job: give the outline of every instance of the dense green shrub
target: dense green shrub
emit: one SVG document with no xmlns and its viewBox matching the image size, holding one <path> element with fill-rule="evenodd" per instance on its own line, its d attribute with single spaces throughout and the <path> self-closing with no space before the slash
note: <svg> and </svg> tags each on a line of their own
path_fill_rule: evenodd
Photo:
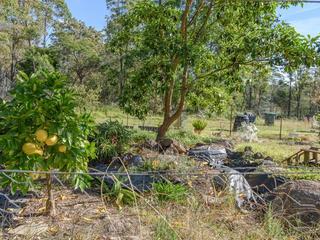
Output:
<svg viewBox="0 0 320 240">
<path fill-rule="evenodd" d="M 192 131 L 178 130 L 172 130 L 167 133 L 168 138 L 174 139 L 186 146 L 190 146 L 194 145 L 198 143 L 211 143 L 214 139 L 214 138 L 210 136 L 194 134 Z"/>
<path fill-rule="evenodd" d="M 108 120 L 110 121 L 105 122 L 101 124 L 97 127 L 97 132 L 95 142 L 96 142 L 98 157 L 101 160 L 108 159 L 112 157 L 118 156 L 123 153 L 125 149 L 130 141 L 132 132 L 124 126 L 118 121 Z"/>
<path fill-rule="evenodd" d="M 197 119 L 192 122 L 192 126 L 194 127 L 194 131 L 199 134 L 206 128 L 207 124 L 208 123 L 204 120 L 201 119 Z"/>
</svg>

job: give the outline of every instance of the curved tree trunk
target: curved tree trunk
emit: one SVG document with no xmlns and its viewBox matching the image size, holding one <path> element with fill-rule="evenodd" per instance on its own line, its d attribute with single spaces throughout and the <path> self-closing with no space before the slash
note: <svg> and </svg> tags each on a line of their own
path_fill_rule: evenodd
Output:
<svg viewBox="0 0 320 240">
<path fill-rule="evenodd" d="M 181 115 L 183 111 L 186 96 L 188 89 L 187 85 L 188 75 L 188 52 L 186 51 L 183 57 L 183 61 L 179 57 L 178 55 L 173 56 L 172 63 L 172 76 L 169 82 L 168 87 L 165 93 L 164 102 L 164 116 L 162 124 L 159 128 L 156 140 L 158 141 L 164 138 L 169 128 Z M 181 84 L 180 95 L 178 106 L 174 113 L 171 113 L 172 107 L 172 97 L 175 84 L 174 74 L 178 74 L 177 73 L 179 62 L 183 62 L 183 69 Z M 181 36 L 184 42 L 186 49 L 187 47 L 187 35 L 188 17 L 193 1 L 194 0 L 186 0 L 185 7 L 182 15 L 181 26 Z M 206 27 L 207 19 L 210 14 L 212 5 L 213 5 L 213 0 L 210 5 L 211 6 L 207 13 L 207 17 L 198 32 L 195 36 L 196 41 L 201 35 L 201 31 Z M 201 9 L 202 4 L 200 4 Z"/>
<path fill-rule="evenodd" d="M 182 114 L 185 102 L 185 98 L 187 93 L 187 87 L 188 71 L 188 67 L 189 66 L 185 65 L 183 73 L 181 87 L 180 94 L 180 98 L 178 106 L 176 110 L 173 114 L 170 114 L 171 106 L 172 94 L 174 85 L 172 83 L 171 89 L 169 88 L 166 92 L 165 100 L 164 117 L 163 121 L 160 127 L 159 128 L 156 140 L 158 141 L 165 137 L 166 134 L 169 128 L 181 115 Z"/>
</svg>

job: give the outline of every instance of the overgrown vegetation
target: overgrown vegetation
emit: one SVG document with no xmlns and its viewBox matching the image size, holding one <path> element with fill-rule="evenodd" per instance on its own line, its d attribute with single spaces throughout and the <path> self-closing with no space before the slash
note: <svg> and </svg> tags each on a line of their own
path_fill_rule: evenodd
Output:
<svg viewBox="0 0 320 240">
<path fill-rule="evenodd" d="M 172 170 L 176 168 L 176 164 L 174 162 L 162 161 L 159 159 L 147 159 L 138 167 L 137 168 L 138 171 L 146 172 L 150 171 L 149 172 L 159 171 Z"/>
<path fill-rule="evenodd" d="M 129 130 L 118 121 L 109 120 L 109 121 L 99 124 L 97 128 L 97 133 L 94 140 L 95 140 L 97 146 L 97 150 L 98 158 L 103 161 L 103 160 L 107 160 L 113 157 L 119 156 L 125 149 L 129 143 L 131 135 L 131 131 Z"/>
<path fill-rule="evenodd" d="M 89 159 L 99 162 L 101 170 L 98 174 L 105 175 L 99 189 L 93 188 L 96 198 L 103 198 L 101 205 L 82 211 L 88 213 L 95 212 L 91 219 L 86 216 L 73 217 L 81 204 L 87 208 L 88 201 L 69 205 L 64 216 L 58 216 L 61 222 L 78 223 L 83 228 L 93 222 L 105 223 L 115 204 L 120 210 L 125 207 L 123 236 L 131 225 L 125 221 L 134 215 L 134 228 L 151 225 L 150 231 L 155 239 L 307 239 L 307 233 L 294 233 L 268 210 L 263 219 L 257 219 L 253 212 L 243 213 L 236 209 L 234 196 L 218 192 L 193 175 L 178 184 L 168 181 L 154 183 L 149 194 L 138 193 L 123 184 L 131 181 L 125 178 L 116 178 L 105 172 L 106 164 L 119 157 L 132 146 L 132 154 L 145 154 L 136 166 L 129 160 L 117 170 L 122 173 L 133 170 L 138 176 L 142 172 L 169 172 L 186 173 L 195 169 L 209 171 L 206 162 L 196 162 L 187 157 L 186 148 L 224 138 L 236 142 L 236 150 L 242 151 L 248 145 L 265 157 L 270 156 L 284 168 L 286 158 L 303 147 L 319 146 L 320 98 L 320 38 L 302 35 L 279 17 L 278 11 L 300 3 L 296 1 L 186 0 L 107 0 L 107 22 L 103 31 L 98 31 L 73 17 L 64 0 L 49 0 L 17 1 L 3 0 L 0 4 L 0 169 L 9 170 L 0 174 L 0 190 L 27 193 L 35 189 L 40 190 L 39 201 L 30 201 L 32 213 L 19 212 L 18 221 L 25 216 L 31 217 L 41 212 L 43 177 L 36 171 L 45 171 L 47 194 L 46 211 L 53 209 L 53 202 L 81 196 L 78 192 L 67 192 L 68 196 L 52 196 L 53 178 L 66 189 L 71 185 L 82 190 L 90 186 L 91 177 L 87 175 Z M 248 110 L 257 114 L 258 142 L 241 143 L 238 134 L 231 131 L 235 115 Z M 165 154 L 143 148 L 141 143 L 151 139 L 163 140 L 164 136 L 179 141 L 171 144 Z M 301 179 L 320 180 L 316 166 L 305 173 L 293 168 L 283 170 L 288 179 Z M 275 126 L 265 126 L 261 117 L 265 111 L 275 111 L 287 119 L 276 120 Z M 57 230 L 49 224 L 47 233 L 53 239 L 63 225 L 55 219 L 40 220 L 57 226 Z M 108 230 L 120 224 L 113 217 Z M 157 133 L 140 130 L 147 125 Z M 86 239 L 97 228 L 97 224 L 87 232 Z M 67 232 L 76 232 L 74 226 L 68 226 Z M 93 111 L 94 119 L 88 114 L 88 110 Z M 73 234 L 70 238 L 81 239 Z M 100 238 L 106 235 L 96 234 Z M 5 214 L 12 214 L 10 209 Z"/>
<path fill-rule="evenodd" d="M 103 189 L 103 193 L 107 201 L 109 201 L 115 203 L 120 209 L 125 205 L 133 205 L 136 200 L 137 200 L 138 196 L 131 188 L 130 190 L 130 186 L 124 186 L 122 181 L 119 179 L 114 177 L 112 181 L 112 187 L 108 186 L 108 184 L 104 182 L 102 183 Z M 104 181 L 104 177 L 102 180 Z"/>
<path fill-rule="evenodd" d="M 286 234 L 283 226 L 279 219 L 274 218 L 272 211 L 272 210 L 269 206 L 269 208 L 265 215 L 264 224 L 264 228 L 267 234 L 270 238 L 279 240 L 286 239 Z"/>
<path fill-rule="evenodd" d="M 179 239 L 177 235 L 174 231 L 168 224 L 169 223 L 162 219 L 161 219 L 156 223 L 155 228 L 154 239 L 157 240 L 175 240 Z"/>
<path fill-rule="evenodd" d="M 185 186 L 181 184 L 174 184 L 169 181 L 165 181 L 167 182 L 154 183 L 153 186 L 154 193 L 159 201 L 161 202 L 166 201 L 172 201 L 178 203 L 184 203 L 190 193 L 188 189 Z"/>
</svg>

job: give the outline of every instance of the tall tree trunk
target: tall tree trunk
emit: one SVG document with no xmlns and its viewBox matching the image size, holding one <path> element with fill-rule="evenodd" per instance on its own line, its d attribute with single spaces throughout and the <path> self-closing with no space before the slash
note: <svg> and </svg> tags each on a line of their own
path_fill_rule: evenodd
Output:
<svg viewBox="0 0 320 240">
<path fill-rule="evenodd" d="M 47 20 L 48 16 L 47 9 L 45 10 L 44 19 L 44 24 L 43 28 L 44 27 L 43 42 L 43 48 L 46 48 L 47 36 Z M 47 1 L 46 2 L 45 0 L 46 4 L 48 4 Z"/>
<path fill-rule="evenodd" d="M 120 53 L 119 65 L 120 69 L 119 87 L 119 91 L 120 95 L 122 95 L 124 86 L 124 68 L 123 59 L 122 50 Z"/>
<path fill-rule="evenodd" d="M 171 106 L 171 101 L 170 99 L 170 104 L 166 104 L 165 106 L 164 113 L 164 117 L 163 122 L 159 128 L 156 140 L 158 141 L 164 138 L 169 128 L 181 115 L 183 111 L 185 100 L 185 99 L 187 92 L 187 87 L 188 71 L 188 67 L 189 66 L 185 65 L 182 78 L 182 82 L 181 86 L 179 103 L 177 108 L 175 112 L 172 114 L 170 114 Z M 166 95 L 167 96 L 169 96 L 172 91 L 174 86 L 172 86 L 172 89 L 168 89 Z M 171 97 L 172 99 L 172 94 Z"/>
<path fill-rule="evenodd" d="M 289 91 L 288 102 L 287 117 L 290 118 L 291 114 L 291 110 L 292 94 L 292 85 L 293 77 L 292 73 L 290 73 L 289 80 Z"/>
<path fill-rule="evenodd" d="M 49 215 L 56 215 L 55 201 L 54 198 L 52 190 L 52 175 L 51 173 L 47 173 L 46 176 L 47 194 L 46 209 L 46 213 Z"/>
<path fill-rule="evenodd" d="M 260 88 L 258 92 L 258 99 L 256 108 L 256 112 L 260 117 L 261 113 L 260 111 L 261 105 L 263 92 L 261 88 Z"/>
<path fill-rule="evenodd" d="M 301 86 L 299 84 L 298 88 L 297 97 L 297 103 L 296 112 L 296 116 L 299 120 L 301 117 L 301 100 L 302 90 L 303 90 Z"/>
<path fill-rule="evenodd" d="M 249 96 L 248 105 L 248 109 L 251 110 L 252 108 L 252 101 L 253 95 L 252 97 L 253 93 L 252 84 L 250 80 L 249 82 Z"/>
<path fill-rule="evenodd" d="M 164 106 L 164 116 L 162 124 L 159 128 L 156 140 L 158 141 L 165 137 L 166 133 L 173 122 L 177 120 L 181 116 L 184 106 L 185 102 L 185 98 L 188 90 L 187 88 L 188 74 L 188 62 L 187 64 L 188 55 L 187 50 L 184 55 L 183 70 L 181 85 L 179 102 L 176 111 L 171 115 L 172 103 L 172 98 L 175 82 L 173 75 L 177 73 L 178 65 L 180 61 L 179 57 L 175 55 L 172 60 L 172 73 L 171 78 L 169 82 L 169 85 L 165 93 Z M 181 36 L 184 41 L 185 48 L 187 45 L 187 30 L 188 16 L 193 0 L 187 0 L 186 2 L 184 11 L 182 15 L 181 26 Z"/>
<path fill-rule="evenodd" d="M 11 56 L 10 71 L 10 79 L 11 83 L 10 83 L 11 85 L 14 81 L 15 70 L 16 54 L 16 47 L 15 40 L 12 40 L 11 52 Z"/>
</svg>

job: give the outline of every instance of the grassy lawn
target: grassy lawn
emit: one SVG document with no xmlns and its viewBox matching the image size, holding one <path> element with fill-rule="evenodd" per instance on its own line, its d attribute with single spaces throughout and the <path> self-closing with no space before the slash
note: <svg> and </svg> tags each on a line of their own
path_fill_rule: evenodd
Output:
<svg viewBox="0 0 320 240">
<path fill-rule="evenodd" d="M 246 146 L 251 146 L 255 152 L 261 152 L 263 155 L 272 157 L 276 161 L 280 162 L 302 148 L 308 148 L 309 146 L 298 144 L 295 143 L 297 139 L 289 139 L 290 133 L 297 133 L 299 136 L 299 140 L 310 142 L 314 145 L 317 145 L 318 139 L 317 133 L 311 129 L 311 124 L 303 121 L 284 119 L 282 123 L 282 140 L 279 139 L 280 131 L 280 120 L 276 120 L 274 126 L 266 126 L 264 123 L 264 119 L 258 117 L 256 124 L 258 131 L 259 142 L 249 143 L 239 141 L 239 133 L 234 133 L 230 136 L 229 132 L 230 126 L 230 120 L 222 117 L 207 118 L 208 125 L 200 135 L 194 134 L 192 124 L 193 120 L 197 119 L 197 115 L 189 115 L 183 118 L 182 128 L 178 129 L 173 125 L 167 135 L 180 141 L 189 146 L 201 141 L 204 142 L 208 142 L 217 137 L 218 132 L 222 138 L 234 140 L 236 144 L 236 150 L 241 150 Z M 150 138 L 154 138 L 156 134 L 155 133 L 138 130 L 138 126 L 144 125 L 147 126 L 160 126 L 162 119 L 162 115 L 155 115 L 149 116 L 143 121 L 126 114 L 117 107 L 113 106 L 105 106 L 99 110 L 93 111 L 93 115 L 97 123 L 99 123 L 110 119 L 119 121 L 125 125 L 133 126 L 136 131 L 137 138 L 141 137 Z"/>
</svg>

